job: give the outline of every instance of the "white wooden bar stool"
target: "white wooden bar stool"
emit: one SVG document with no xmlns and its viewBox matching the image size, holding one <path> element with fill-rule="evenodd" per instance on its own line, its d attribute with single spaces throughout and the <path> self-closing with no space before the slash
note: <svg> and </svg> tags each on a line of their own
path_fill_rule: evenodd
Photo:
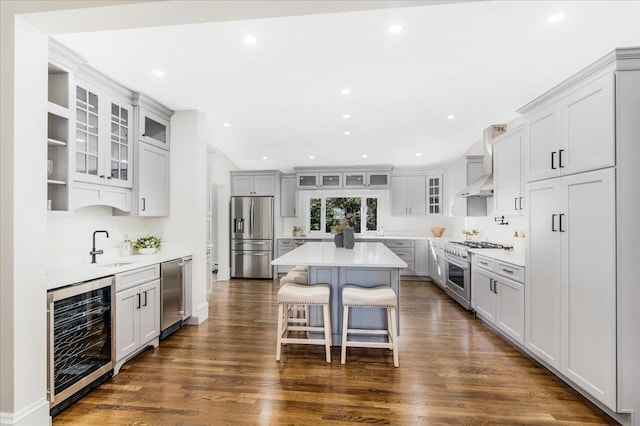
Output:
<svg viewBox="0 0 640 426">
<path fill-rule="evenodd" d="M 346 285 L 342 291 L 343 316 L 342 333 L 341 364 L 345 364 L 347 347 L 356 347 L 385 348 L 393 350 L 394 367 L 399 367 L 396 319 L 397 298 L 395 293 L 391 287 L 387 286 L 380 286 L 369 288 L 352 285 Z M 379 329 L 363 329 L 365 328 L 353 329 L 348 327 L 349 315 L 349 309 L 352 307 L 365 308 L 381 308 L 386 310 L 387 326 L 387 330 Z M 348 340 L 348 334 L 373 335 L 382 335 L 388 337 L 388 342 L 375 342 Z"/>
<path fill-rule="evenodd" d="M 326 284 L 303 285 L 291 283 L 287 283 L 281 287 L 278 293 L 278 319 L 276 360 L 279 361 L 281 356 L 281 345 L 290 343 L 299 344 L 325 345 L 326 355 L 326 361 L 331 363 L 331 347 L 332 343 L 331 318 L 329 307 L 330 295 L 330 286 Z M 321 305 L 323 308 L 323 326 L 311 326 L 306 322 L 299 325 L 290 325 L 289 307 L 293 305 Z M 300 338 L 288 337 L 288 331 L 317 332 L 324 332 L 324 339 L 310 338 Z"/>
<path fill-rule="evenodd" d="M 309 316 L 309 309 L 308 305 L 287 305 L 287 311 L 288 321 L 292 323 L 306 324 Z M 297 266 L 286 275 L 280 279 L 280 284 L 283 285 L 288 283 L 299 284 L 308 284 L 308 273 L 303 271 L 296 271 L 296 268 L 304 268 Z"/>
</svg>

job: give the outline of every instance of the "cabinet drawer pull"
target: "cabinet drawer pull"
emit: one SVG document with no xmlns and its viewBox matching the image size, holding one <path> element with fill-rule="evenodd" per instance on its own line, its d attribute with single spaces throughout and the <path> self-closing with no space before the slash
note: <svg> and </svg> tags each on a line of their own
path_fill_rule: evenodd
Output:
<svg viewBox="0 0 640 426">
<path fill-rule="evenodd" d="M 481 264 L 487 266 L 488 264 L 488 262 L 480 261 L 478 262 Z"/>
<path fill-rule="evenodd" d="M 144 296 L 144 301 L 143 306 L 147 306 L 147 291 L 145 291 L 143 292 Z"/>
<path fill-rule="evenodd" d="M 555 170 L 556 169 L 555 162 L 555 156 L 556 152 L 554 151 L 552 151 L 551 154 L 551 169 Z"/>
<path fill-rule="evenodd" d="M 555 218 L 559 215 L 555 214 L 552 214 L 552 222 L 551 231 L 553 232 L 557 232 L 557 229 L 555 229 Z"/>
<path fill-rule="evenodd" d="M 514 197 L 514 210 L 518 210 L 518 197 Z"/>
<path fill-rule="evenodd" d="M 559 153 L 558 158 L 559 168 L 564 168 L 563 162 L 562 159 L 562 154 L 564 151 L 565 150 L 561 149 L 557 152 Z"/>
<path fill-rule="evenodd" d="M 141 297 L 140 293 L 137 293 L 137 297 L 138 301 L 137 308 L 135 309 L 140 309 L 141 307 Z"/>
<path fill-rule="evenodd" d="M 514 271 L 505 269 L 503 267 L 502 271 L 507 273 L 512 274 L 514 273 Z"/>
</svg>

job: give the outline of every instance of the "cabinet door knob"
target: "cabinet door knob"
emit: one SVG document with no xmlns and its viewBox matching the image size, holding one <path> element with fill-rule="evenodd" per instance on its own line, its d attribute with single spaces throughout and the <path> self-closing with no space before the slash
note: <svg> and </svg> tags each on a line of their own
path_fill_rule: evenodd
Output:
<svg viewBox="0 0 640 426">
<path fill-rule="evenodd" d="M 105 175 L 100 175 L 99 177 L 104 179 L 105 177 Z"/>
</svg>

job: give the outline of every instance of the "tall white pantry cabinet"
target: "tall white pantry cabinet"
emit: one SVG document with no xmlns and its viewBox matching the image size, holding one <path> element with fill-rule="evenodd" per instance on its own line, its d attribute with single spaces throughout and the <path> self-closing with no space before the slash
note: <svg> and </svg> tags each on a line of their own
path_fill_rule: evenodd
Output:
<svg viewBox="0 0 640 426">
<path fill-rule="evenodd" d="M 638 169 L 640 158 L 640 48 L 617 49 L 522 108 L 519 112 L 524 113 L 524 171 L 527 226 L 525 347 L 537 358 L 570 383 L 591 396 L 614 413 L 634 413 L 633 424 L 640 424 L 640 374 L 639 295 L 640 259 L 638 255 L 640 204 L 640 181 Z"/>
</svg>

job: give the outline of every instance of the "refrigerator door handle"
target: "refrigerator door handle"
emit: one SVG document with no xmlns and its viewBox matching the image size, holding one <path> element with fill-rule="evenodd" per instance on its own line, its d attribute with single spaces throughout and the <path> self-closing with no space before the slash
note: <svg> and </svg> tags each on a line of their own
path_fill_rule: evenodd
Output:
<svg viewBox="0 0 640 426">
<path fill-rule="evenodd" d="M 253 233 L 254 221 L 254 201 L 252 197 L 250 207 L 250 214 L 249 233 L 251 234 Z"/>
</svg>

